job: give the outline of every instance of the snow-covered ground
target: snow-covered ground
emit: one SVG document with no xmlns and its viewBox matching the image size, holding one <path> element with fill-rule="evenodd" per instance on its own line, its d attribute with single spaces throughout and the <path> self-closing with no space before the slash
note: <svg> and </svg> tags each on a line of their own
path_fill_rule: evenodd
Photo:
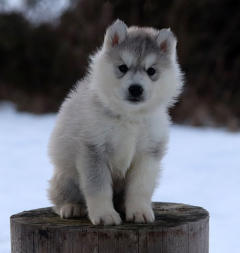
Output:
<svg viewBox="0 0 240 253">
<path fill-rule="evenodd" d="M 190 128 L 192 127 L 173 126 L 171 130 L 171 139 L 168 153 L 163 162 L 164 169 L 161 177 L 160 184 L 155 193 L 153 199 L 157 201 L 182 202 L 202 206 L 210 211 L 211 216 L 210 223 L 210 253 L 240 253 L 240 235 L 239 231 L 240 223 L 240 142 L 240 133 L 230 133 L 223 130 Z M 52 167 L 48 160 L 46 148 L 49 136 L 54 124 L 55 115 L 37 116 L 25 113 L 17 113 L 11 104 L 0 104 L 0 204 L 0 253 L 10 253 L 9 216 L 22 211 L 51 205 L 46 196 L 47 182 L 52 173 Z"/>
</svg>

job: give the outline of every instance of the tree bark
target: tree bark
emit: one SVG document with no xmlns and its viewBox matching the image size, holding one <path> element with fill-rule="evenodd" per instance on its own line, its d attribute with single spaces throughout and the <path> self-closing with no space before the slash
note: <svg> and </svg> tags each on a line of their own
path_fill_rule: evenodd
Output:
<svg viewBox="0 0 240 253">
<path fill-rule="evenodd" d="M 153 203 L 153 206 L 156 219 L 154 223 L 150 224 L 136 224 L 124 222 L 122 225 L 114 226 L 105 226 L 101 225 L 97 226 L 92 225 L 87 218 L 62 219 L 54 213 L 51 208 L 43 208 L 24 212 L 11 216 L 11 245 L 12 253 L 108 253 L 148 253 L 209 253 L 209 215 L 207 211 L 200 207 L 192 206 L 183 204 L 167 203 Z"/>
</svg>

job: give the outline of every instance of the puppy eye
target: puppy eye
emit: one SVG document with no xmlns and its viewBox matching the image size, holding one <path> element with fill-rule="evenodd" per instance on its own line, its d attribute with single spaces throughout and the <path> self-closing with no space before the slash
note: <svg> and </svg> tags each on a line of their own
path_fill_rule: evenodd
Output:
<svg viewBox="0 0 240 253">
<path fill-rule="evenodd" d="M 153 76 L 156 72 L 156 70 L 152 67 L 151 67 L 146 70 L 148 71 L 146 71 L 149 76 Z"/>
<path fill-rule="evenodd" d="M 123 64 L 119 66 L 118 65 L 119 70 L 123 73 L 125 73 L 129 70 L 128 69 L 127 65 Z"/>
</svg>

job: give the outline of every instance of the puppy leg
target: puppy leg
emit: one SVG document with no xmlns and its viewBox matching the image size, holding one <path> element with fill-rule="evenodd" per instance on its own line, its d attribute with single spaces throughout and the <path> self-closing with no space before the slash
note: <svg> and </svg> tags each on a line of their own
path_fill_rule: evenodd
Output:
<svg viewBox="0 0 240 253">
<path fill-rule="evenodd" d="M 159 169 L 159 159 L 148 154 L 143 155 L 139 155 L 127 174 L 126 183 L 125 203 L 126 215 L 126 219 L 129 221 L 133 221 L 137 223 L 144 223 L 153 222 L 155 218 L 154 219 L 154 214 L 152 210 L 151 203 L 151 198 L 154 190 Z"/>
<path fill-rule="evenodd" d="M 93 224 L 116 225 L 121 223 L 121 219 L 118 213 L 115 211 L 113 203 L 113 197 L 112 182 L 111 173 L 103 154 L 97 147 L 93 145 L 86 146 L 86 151 L 85 156 L 79 159 L 77 167 L 80 175 L 80 182 L 81 188 L 85 198 L 87 207 L 88 213 L 89 218 Z"/>
</svg>

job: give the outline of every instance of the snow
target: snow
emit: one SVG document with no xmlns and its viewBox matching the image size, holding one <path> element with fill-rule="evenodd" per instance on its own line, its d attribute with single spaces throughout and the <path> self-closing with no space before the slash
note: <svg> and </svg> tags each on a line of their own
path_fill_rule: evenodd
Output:
<svg viewBox="0 0 240 253">
<path fill-rule="evenodd" d="M 44 0 L 36 1 L 36 4 L 32 6 L 28 6 L 25 0 L 0 0 L 0 12 L 9 12 L 14 11 L 22 13 L 29 20 L 33 23 L 38 24 L 44 22 L 50 22 L 56 20 L 70 5 L 70 1 L 68 0 Z"/>
<path fill-rule="evenodd" d="M 238 228 L 240 224 L 240 203 L 239 199 L 240 187 L 240 133 L 230 133 L 223 130 L 175 126 L 171 127 L 171 135 L 168 153 L 163 162 L 163 171 L 159 185 L 152 199 L 158 201 L 179 202 L 202 206 L 210 212 L 210 253 L 238 253 L 240 249 L 239 233 Z M 48 180 L 52 174 L 52 167 L 47 156 L 47 144 L 50 132 L 54 126 L 55 114 L 39 116 L 25 113 L 17 113 L 12 105 L 7 103 L 0 103 L 0 110 L 0 176 L 0 197 L 1 201 L 0 216 L 0 253 L 10 253 L 10 245 L 9 216 L 22 211 L 51 205 L 46 197 L 46 189 L 48 185 Z"/>
</svg>

